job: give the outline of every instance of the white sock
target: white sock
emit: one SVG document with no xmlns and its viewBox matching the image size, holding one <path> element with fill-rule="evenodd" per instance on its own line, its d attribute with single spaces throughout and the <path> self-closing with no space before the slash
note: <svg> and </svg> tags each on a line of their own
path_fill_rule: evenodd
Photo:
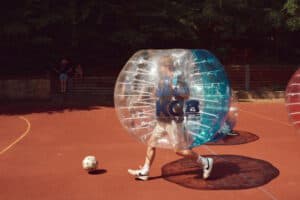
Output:
<svg viewBox="0 0 300 200">
<path fill-rule="evenodd" d="M 150 169 L 150 166 L 146 164 L 142 167 L 141 172 L 141 173 L 145 174 L 149 174 L 148 173 Z"/>
</svg>

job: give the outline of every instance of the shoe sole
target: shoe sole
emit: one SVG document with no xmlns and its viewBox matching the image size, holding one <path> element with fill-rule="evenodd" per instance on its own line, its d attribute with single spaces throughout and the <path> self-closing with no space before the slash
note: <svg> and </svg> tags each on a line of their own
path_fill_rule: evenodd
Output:
<svg viewBox="0 0 300 200">
<path fill-rule="evenodd" d="M 148 176 L 136 176 L 135 179 L 143 181 L 147 181 L 148 180 Z"/>
<path fill-rule="evenodd" d="M 135 179 L 136 179 L 144 181 L 148 180 L 148 176 L 146 175 L 142 175 L 133 173 L 129 171 L 128 172 L 129 174 L 135 177 Z"/>
</svg>

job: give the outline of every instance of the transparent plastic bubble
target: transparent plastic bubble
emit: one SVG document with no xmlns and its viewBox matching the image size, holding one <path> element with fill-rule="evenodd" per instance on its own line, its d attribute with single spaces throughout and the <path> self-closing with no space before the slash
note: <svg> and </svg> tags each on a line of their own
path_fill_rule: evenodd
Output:
<svg viewBox="0 0 300 200">
<path fill-rule="evenodd" d="M 238 116 L 238 102 L 237 98 L 233 92 L 232 93 L 230 107 L 228 113 L 224 122 L 220 129 L 212 140 L 214 142 L 218 140 L 223 138 L 229 134 L 233 133 L 233 129 L 236 125 Z"/>
<path fill-rule="evenodd" d="M 289 118 L 291 122 L 297 130 L 298 132 L 300 129 L 300 69 L 298 69 L 293 75 L 290 80 L 287 86 L 285 93 L 286 108 L 287 108 Z"/>
<path fill-rule="evenodd" d="M 220 128 L 223 123 L 229 109 L 230 99 L 230 89 L 227 77 L 223 67 L 216 57 L 206 50 L 195 50 L 171 49 L 169 50 L 143 50 L 139 51 L 132 56 L 123 68 L 119 75 L 115 86 L 114 99 L 116 111 L 122 124 L 129 133 L 143 143 L 155 147 L 181 149 L 190 148 L 203 144 L 211 140 Z"/>
</svg>

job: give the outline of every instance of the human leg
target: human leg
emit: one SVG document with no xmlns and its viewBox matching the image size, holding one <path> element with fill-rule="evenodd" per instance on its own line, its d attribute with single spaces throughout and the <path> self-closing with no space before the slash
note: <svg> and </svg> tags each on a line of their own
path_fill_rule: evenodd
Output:
<svg viewBox="0 0 300 200">
<path fill-rule="evenodd" d="M 139 169 L 135 170 L 131 169 L 128 169 L 128 173 L 136 177 L 137 179 L 146 181 L 147 180 L 148 180 L 150 169 L 155 157 L 156 152 L 156 148 L 154 147 L 148 146 L 147 150 L 146 155 L 144 166 Z"/>
<path fill-rule="evenodd" d="M 194 160 L 198 163 L 202 165 L 203 171 L 203 179 L 205 179 L 209 178 L 210 175 L 213 167 L 213 159 L 208 157 L 204 157 L 199 154 L 198 154 L 194 151 L 190 149 L 184 149 L 182 150 L 175 150 L 176 154 L 183 157 L 190 158 Z"/>
<path fill-rule="evenodd" d="M 146 181 L 147 180 L 148 180 L 150 169 L 155 158 L 156 153 L 155 142 L 160 135 L 165 131 L 163 127 L 162 127 L 160 123 L 158 123 L 151 134 L 151 136 L 148 142 L 148 145 L 146 153 L 145 161 L 143 166 L 136 170 L 132 169 L 128 169 L 128 173 L 136 177 L 137 179 Z"/>
<path fill-rule="evenodd" d="M 169 138 L 173 138 L 171 140 L 176 154 L 183 157 L 189 158 L 196 161 L 198 163 L 202 165 L 203 169 L 203 178 L 206 179 L 209 177 L 212 170 L 213 164 L 213 160 L 212 158 L 202 157 L 202 156 L 191 149 L 188 147 L 191 145 L 189 140 L 187 136 L 185 135 L 185 131 L 183 125 L 183 123 L 177 123 L 173 122 L 167 126 L 166 129 L 169 136 Z"/>
<path fill-rule="evenodd" d="M 60 77 L 61 88 L 61 92 L 64 93 L 66 92 L 67 80 L 67 75 L 63 73 L 61 73 L 59 79 Z"/>
</svg>

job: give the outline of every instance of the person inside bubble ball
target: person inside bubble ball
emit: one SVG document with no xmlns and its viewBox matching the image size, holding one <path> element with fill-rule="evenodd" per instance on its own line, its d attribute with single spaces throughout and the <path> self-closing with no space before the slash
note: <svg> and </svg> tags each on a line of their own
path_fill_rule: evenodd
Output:
<svg viewBox="0 0 300 200">
<path fill-rule="evenodd" d="M 162 56 L 159 60 L 158 64 L 159 74 L 159 82 L 155 94 L 157 100 L 156 105 L 156 115 L 157 123 L 154 129 L 151 133 L 150 139 L 148 140 L 148 144 L 145 161 L 143 166 L 136 170 L 132 169 L 128 169 L 129 174 L 140 180 L 148 180 L 150 169 L 155 157 L 156 152 L 156 148 L 155 148 L 157 140 L 165 134 L 168 134 L 169 141 L 177 155 L 193 159 L 203 167 L 203 178 L 205 179 L 209 178 L 213 165 L 213 158 L 203 157 L 192 150 L 189 146 L 191 139 L 187 136 L 184 124 L 184 114 L 183 109 L 184 101 L 189 98 L 189 90 L 182 76 L 175 73 L 173 61 L 170 56 Z"/>
</svg>

